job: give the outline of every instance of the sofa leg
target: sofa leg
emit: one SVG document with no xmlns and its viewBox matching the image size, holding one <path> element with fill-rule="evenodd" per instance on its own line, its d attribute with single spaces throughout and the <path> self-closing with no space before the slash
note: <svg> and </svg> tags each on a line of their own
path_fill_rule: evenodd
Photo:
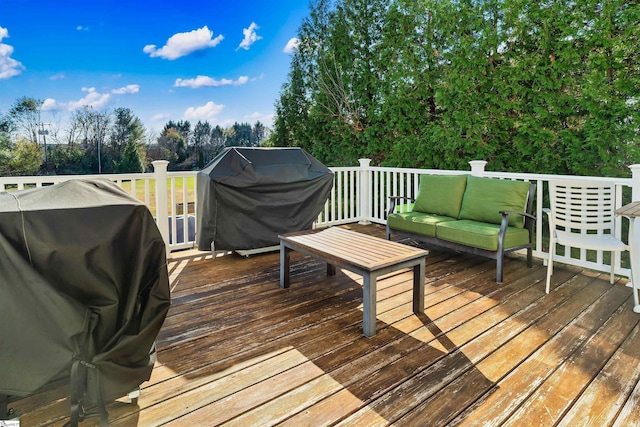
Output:
<svg viewBox="0 0 640 427">
<path fill-rule="evenodd" d="M 497 260 L 497 265 L 496 269 L 497 269 L 496 279 L 496 283 L 501 284 L 502 284 L 503 280 L 503 257 L 498 255 Z"/>
<path fill-rule="evenodd" d="M 532 248 L 528 248 L 527 251 L 527 267 L 532 269 L 533 265 L 532 259 L 533 261 L 532 252 Z"/>
</svg>

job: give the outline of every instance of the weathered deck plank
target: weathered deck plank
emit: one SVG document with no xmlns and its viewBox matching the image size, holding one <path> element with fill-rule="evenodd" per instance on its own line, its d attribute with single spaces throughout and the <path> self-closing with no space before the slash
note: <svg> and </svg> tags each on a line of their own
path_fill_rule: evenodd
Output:
<svg viewBox="0 0 640 427">
<path fill-rule="evenodd" d="M 291 259 L 292 287 L 280 290 L 277 252 L 243 259 L 234 255 L 213 259 L 203 256 L 175 260 L 171 264 L 172 307 L 158 338 L 158 363 L 136 406 L 118 401 L 108 405 L 111 426 L 200 425 L 285 425 L 289 426 L 372 425 L 568 425 L 640 425 L 640 316 L 632 312 L 631 290 L 620 283 L 610 286 L 605 276 L 556 265 L 553 292 L 544 294 L 545 269 L 538 262 L 529 270 L 522 259 L 507 259 L 504 285 L 495 285 L 495 262 L 470 255 L 433 251 L 427 256 L 425 311 L 421 316 L 412 314 L 412 273 L 401 271 L 378 279 L 378 334 L 370 339 L 362 336 L 362 277 L 343 271 L 328 277 L 323 263 L 294 252 Z M 22 426 L 63 425 L 69 412 L 68 387 L 63 384 L 9 404 L 23 412 Z M 352 225 L 353 230 L 384 236 L 383 227 Z M 84 427 L 98 424 L 91 418 L 82 423 Z"/>
<path fill-rule="evenodd" d="M 521 426 L 523 421 L 535 420 L 540 425 L 551 425 L 567 411 L 572 403 L 598 374 L 623 342 L 637 326 L 638 316 L 630 310 L 623 303 L 616 311 L 592 337 L 585 344 L 575 351 L 525 400 L 520 408 L 510 416 L 504 426 Z M 631 373 L 633 364 L 629 364 L 628 368 Z"/>
</svg>

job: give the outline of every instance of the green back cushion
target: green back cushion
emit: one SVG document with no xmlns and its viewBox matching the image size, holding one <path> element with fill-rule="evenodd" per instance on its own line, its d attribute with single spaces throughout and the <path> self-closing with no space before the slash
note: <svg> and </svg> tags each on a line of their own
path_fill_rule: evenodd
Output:
<svg viewBox="0 0 640 427">
<path fill-rule="evenodd" d="M 413 210 L 418 212 L 422 212 L 451 217 L 458 218 L 465 189 L 467 182 L 467 175 L 422 175 L 420 181 L 419 192 L 415 202 Z"/>
<path fill-rule="evenodd" d="M 530 186 L 528 182 L 484 178 L 469 176 L 467 180 L 467 186 L 460 210 L 459 219 L 465 219 L 496 224 L 501 224 L 501 215 L 498 211 L 525 211 L 528 192 Z M 509 226 L 523 228 L 523 215 L 509 215 Z"/>
</svg>

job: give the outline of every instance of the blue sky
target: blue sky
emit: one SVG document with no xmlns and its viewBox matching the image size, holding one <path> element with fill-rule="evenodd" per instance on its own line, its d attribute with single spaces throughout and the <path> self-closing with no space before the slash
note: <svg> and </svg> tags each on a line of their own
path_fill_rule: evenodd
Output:
<svg viewBox="0 0 640 427">
<path fill-rule="evenodd" d="M 122 107 L 130 108 L 149 129 L 160 130 L 168 120 L 188 120 L 194 124 L 200 119 L 226 128 L 236 121 L 254 123 L 258 120 L 271 127 L 275 101 L 287 76 L 291 55 L 288 51 L 302 21 L 308 14 L 308 0 L 180 1 L 142 1 L 0 0 L 0 113 L 6 113 L 16 99 L 26 96 L 44 101 L 42 119 L 63 128 L 71 112 L 83 105 L 90 105 L 102 111 Z"/>
</svg>

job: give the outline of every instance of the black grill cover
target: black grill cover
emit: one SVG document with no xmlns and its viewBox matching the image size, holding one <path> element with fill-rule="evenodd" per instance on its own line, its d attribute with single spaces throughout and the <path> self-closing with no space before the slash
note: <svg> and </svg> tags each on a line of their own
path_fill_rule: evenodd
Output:
<svg viewBox="0 0 640 427">
<path fill-rule="evenodd" d="M 261 148 L 227 147 L 197 174 L 196 237 L 199 249 L 206 251 L 214 249 L 231 250 L 255 249 L 279 244 L 278 234 L 309 229 L 321 211 L 333 186 L 333 173 L 324 165 L 300 148 Z"/>
<path fill-rule="evenodd" d="M 87 390 L 90 399 L 121 397 L 150 378 L 155 359 L 154 342 L 171 304 L 164 242 L 147 207 L 107 180 L 84 181 L 72 180 L 48 187 L 0 194 L 0 394 L 21 396 L 30 394 L 49 382 L 67 376 L 74 357 L 96 366 L 88 371 Z"/>
</svg>

